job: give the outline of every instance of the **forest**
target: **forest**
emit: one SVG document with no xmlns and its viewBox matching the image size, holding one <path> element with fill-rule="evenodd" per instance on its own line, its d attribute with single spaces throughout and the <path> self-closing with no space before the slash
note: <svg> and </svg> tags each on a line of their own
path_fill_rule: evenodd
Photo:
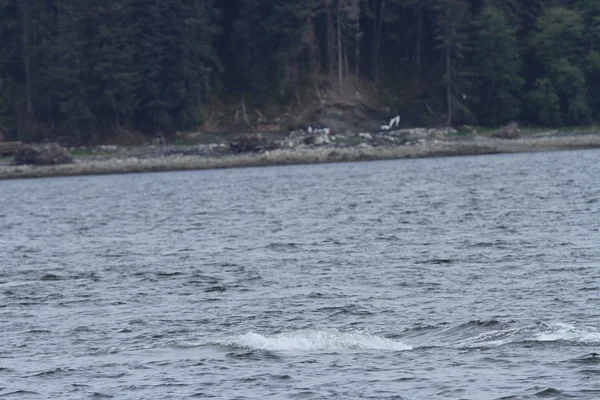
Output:
<svg viewBox="0 0 600 400">
<path fill-rule="evenodd" d="M 329 92 L 347 93 L 360 85 L 373 88 L 390 110 L 407 109 L 435 124 L 498 126 L 514 120 L 537 126 L 591 125 L 600 115 L 600 0 L 0 0 L 0 135 L 12 140 L 46 140 L 70 135 L 82 143 L 93 143 L 129 130 L 151 135 L 201 129 L 216 109 L 222 109 L 226 119 L 233 119 L 228 107 L 242 104 L 242 115 L 235 122 L 250 125 L 255 123 L 245 110 L 256 110 L 266 121 L 295 103 L 315 101 Z"/>
</svg>

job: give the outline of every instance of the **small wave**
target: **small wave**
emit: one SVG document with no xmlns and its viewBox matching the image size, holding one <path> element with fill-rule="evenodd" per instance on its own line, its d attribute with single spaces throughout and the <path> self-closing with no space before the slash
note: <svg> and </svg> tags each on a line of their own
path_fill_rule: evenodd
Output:
<svg viewBox="0 0 600 400">
<path fill-rule="evenodd" d="M 462 324 L 457 327 L 460 329 L 476 327 L 478 328 L 481 327 L 487 327 L 496 326 L 500 324 L 500 321 L 493 319 L 491 320 L 472 320 Z"/>
<path fill-rule="evenodd" d="M 570 341 L 589 344 L 593 344 L 600 343 L 600 332 L 583 329 L 566 324 L 558 323 L 558 324 L 547 326 L 551 329 L 542 330 L 535 340 L 540 341 Z"/>
<path fill-rule="evenodd" d="M 92 395 L 93 398 L 114 398 L 114 396 L 109 394 L 98 392 L 94 392 Z"/>
<path fill-rule="evenodd" d="M 205 288 L 204 292 L 210 293 L 211 292 L 224 292 L 228 289 L 227 288 L 226 286 L 210 286 L 212 287 Z"/>
<path fill-rule="evenodd" d="M 378 350 L 401 351 L 413 349 L 412 347 L 403 343 L 377 336 L 359 332 L 341 332 L 333 330 L 301 330 L 292 332 L 281 333 L 273 336 L 265 336 L 252 332 L 242 335 L 223 339 L 215 342 L 220 345 L 249 348 L 257 350 L 272 351 L 327 351 L 350 350 Z"/>
<path fill-rule="evenodd" d="M 497 339 L 498 332 L 503 332 L 511 327 L 512 321 L 507 323 L 499 321 L 495 319 L 488 320 L 472 320 L 457 324 L 451 324 L 447 322 L 440 322 L 433 324 L 419 324 L 406 329 L 396 336 L 410 341 L 413 345 L 423 348 L 426 347 L 456 347 L 460 348 L 481 347 L 485 347 L 492 344 L 486 342 Z M 502 337 L 505 333 L 499 333 Z"/>
<path fill-rule="evenodd" d="M 551 324 L 545 323 L 540 323 L 535 325 L 518 328 L 510 328 L 484 332 L 473 337 L 467 338 L 459 342 L 459 347 L 476 347 L 499 346 L 514 343 L 537 342 L 554 342 L 563 341 L 581 344 L 595 344 L 600 343 L 600 332 L 590 329 L 579 328 L 574 326 L 562 323 Z"/>
<path fill-rule="evenodd" d="M 299 244 L 292 242 L 285 243 L 281 242 L 272 242 L 265 246 L 265 248 L 269 249 L 278 250 L 282 250 L 291 249 L 295 248 L 299 246 Z"/>
<path fill-rule="evenodd" d="M 557 389 L 553 388 L 547 388 L 542 390 L 535 393 L 534 396 L 538 397 L 539 398 L 553 398 L 562 397 L 560 398 L 573 397 Z"/>
<path fill-rule="evenodd" d="M 427 264 L 440 265 L 451 264 L 457 261 L 458 260 L 447 258 L 435 258 L 433 259 L 429 259 L 415 262 L 417 263 L 415 264 Z"/>
<path fill-rule="evenodd" d="M 590 354 L 570 360 L 569 361 L 573 363 L 584 364 L 591 364 L 593 365 L 600 364 L 600 354 L 596 353 L 590 353 Z"/>
<path fill-rule="evenodd" d="M 61 276 L 55 274 L 49 273 L 42 275 L 40 278 L 41 281 L 57 281 L 65 279 Z"/>
<path fill-rule="evenodd" d="M 38 395 L 39 393 L 34 391 L 24 390 L 18 390 L 16 391 L 10 392 L 2 394 L 0 394 L 0 397 L 16 396 L 23 397 L 21 396 L 34 395 Z"/>
<path fill-rule="evenodd" d="M 42 371 L 39 372 L 32 375 L 32 376 L 36 377 L 40 377 L 53 376 L 58 374 L 62 374 L 72 372 L 73 370 L 69 368 L 62 368 L 58 367 L 58 368 Z"/>
<path fill-rule="evenodd" d="M 39 329 L 33 329 L 23 333 L 33 335 L 39 335 L 50 334 L 53 332 L 49 330 Z"/>
<path fill-rule="evenodd" d="M 172 272 L 158 271 L 160 272 L 156 272 L 156 277 L 161 278 L 165 278 L 178 277 L 184 275 L 184 273 L 177 271 Z"/>
</svg>

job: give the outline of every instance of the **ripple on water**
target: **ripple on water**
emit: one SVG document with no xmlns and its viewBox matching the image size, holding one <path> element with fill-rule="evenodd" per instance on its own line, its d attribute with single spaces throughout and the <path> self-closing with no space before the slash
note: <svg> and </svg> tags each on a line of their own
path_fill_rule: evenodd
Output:
<svg viewBox="0 0 600 400">
<path fill-rule="evenodd" d="M 0 397 L 6 397 L 4 398 L 12 397 L 21 398 L 25 397 L 26 398 L 32 396 L 38 396 L 39 394 L 38 392 L 27 390 L 15 390 L 17 391 L 12 391 L 4 393 L 0 393 Z"/>
</svg>

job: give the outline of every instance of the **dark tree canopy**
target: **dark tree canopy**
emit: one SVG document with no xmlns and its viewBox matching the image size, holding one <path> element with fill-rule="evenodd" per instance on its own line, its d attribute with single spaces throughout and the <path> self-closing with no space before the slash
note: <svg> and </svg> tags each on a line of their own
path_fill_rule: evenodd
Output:
<svg viewBox="0 0 600 400">
<path fill-rule="evenodd" d="M 306 92 L 340 91 L 362 81 L 383 89 L 391 106 L 425 110 L 441 123 L 497 126 L 513 120 L 536 125 L 587 124 L 600 118 L 600 99 L 595 95 L 600 89 L 600 2 L 596 0 L 131 0 L 0 0 L 0 129 L 21 140 L 40 140 L 68 136 L 92 143 L 108 135 L 134 130 L 147 134 L 168 133 L 199 128 L 207 117 L 203 110 L 211 104 L 243 104 L 242 122 L 247 119 L 246 110 L 296 103 Z"/>
</svg>

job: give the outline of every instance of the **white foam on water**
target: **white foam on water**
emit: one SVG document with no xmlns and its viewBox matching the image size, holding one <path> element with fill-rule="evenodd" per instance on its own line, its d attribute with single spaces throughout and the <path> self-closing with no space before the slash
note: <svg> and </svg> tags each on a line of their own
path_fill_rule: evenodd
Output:
<svg viewBox="0 0 600 400">
<path fill-rule="evenodd" d="M 557 323 L 549 326 L 550 329 L 545 330 L 538 334 L 535 340 L 540 341 L 569 341 L 590 344 L 600 343 L 600 332 L 592 330 L 588 330 L 563 323 Z"/>
<path fill-rule="evenodd" d="M 458 348 L 464 348 L 491 347 L 501 346 L 515 341 L 513 336 L 516 330 L 511 329 L 509 330 L 505 330 L 490 332 L 483 333 L 473 337 L 462 340 L 458 343 Z"/>
<path fill-rule="evenodd" d="M 585 344 L 593 344 L 600 343 L 600 332 L 596 331 L 591 328 L 582 328 L 562 323 L 542 323 L 542 324 L 518 328 L 504 329 L 482 333 L 475 336 L 460 341 L 457 346 L 470 348 L 479 347 L 493 347 L 500 346 L 511 343 L 516 343 L 530 341 L 546 342 L 563 341 L 567 341 Z"/>
<path fill-rule="evenodd" d="M 264 336 L 258 333 L 250 332 L 240 336 L 231 337 L 220 340 L 217 343 L 222 345 L 243 347 L 260 350 L 273 351 L 302 351 L 300 352 L 323 351 L 356 350 L 378 350 L 399 351 L 410 350 L 412 347 L 403 343 L 377 336 L 358 332 L 341 332 L 333 330 L 300 330 L 298 331 L 288 332 L 270 336 Z"/>
</svg>

